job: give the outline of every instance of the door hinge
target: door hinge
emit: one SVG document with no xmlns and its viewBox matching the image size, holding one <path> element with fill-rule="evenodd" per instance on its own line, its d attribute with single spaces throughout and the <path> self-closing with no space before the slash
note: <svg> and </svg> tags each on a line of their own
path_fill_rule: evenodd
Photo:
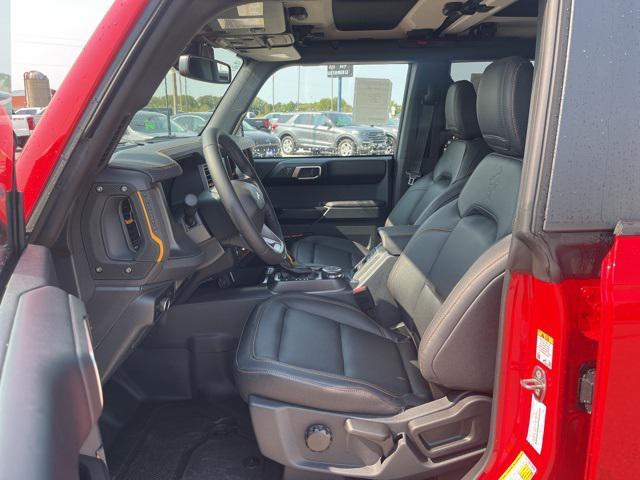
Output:
<svg viewBox="0 0 640 480">
<path fill-rule="evenodd" d="M 595 368 L 589 368 L 584 370 L 579 380 L 578 393 L 579 404 L 587 413 L 592 414 L 592 409 L 594 392 L 596 371 Z"/>
</svg>

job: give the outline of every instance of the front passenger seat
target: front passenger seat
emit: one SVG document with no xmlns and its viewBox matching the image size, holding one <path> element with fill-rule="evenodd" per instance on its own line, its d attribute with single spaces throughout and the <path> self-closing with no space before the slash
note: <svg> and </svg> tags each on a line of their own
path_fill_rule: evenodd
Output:
<svg viewBox="0 0 640 480">
<path fill-rule="evenodd" d="M 393 267 L 387 285 L 415 339 L 383 327 L 352 304 L 317 295 L 290 294 L 276 295 L 260 305 L 246 323 L 238 348 L 235 369 L 237 385 L 244 399 L 249 401 L 254 429 L 262 454 L 291 468 L 318 471 L 347 477 L 386 478 L 416 477 L 429 469 L 458 466 L 482 453 L 489 429 L 502 289 L 509 251 L 511 229 L 517 207 L 533 73 L 532 64 L 524 58 L 512 57 L 492 63 L 485 71 L 478 91 L 478 117 L 484 138 L 493 151 L 479 163 L 458 198 L 441 207 L 420 226 Z"/>
<path fill-rule="evenodd" d="M 419 225 L 442 205 L 458 196 L 467 180 L 480 160 L 487 154 L 489 150 L 481 135 L 476 112 L 476 92 L 471 82 L 464 80 L 455 82 L 448 88 L 445 104 L 445 128 L 452 135 L 452 139 L 435 166 L 434 171 L 416 181 L 405 193 L 394 207 L 386 221 L 385 226 L 400 225 Z M 347 273 L 369 252 L 366 247 L 345 238 L 314 235 L 302 239 L 294 243 L 290 250 L 295 260 L 300 263 L 339 266 Z"/>
<path fill-rule="evenodd" d="M 492 391 L 501 288 L 513 219 L 516 212 L 530 99 L 533 69 L 530 61 L 519 57 L 510 57 L 488 65 L 481 80 L 478 97 L 478 114 L 483 136 L 493 150 L 478 165 L 458 198 L 439 209 L 422 224 L 396 262 L 388 280 L 389 290 L 397 303 L 405 323 L 420 338 L 419 355 L 410 339 L 383 327 L 353 305 L 316 295 L 287 294 L 277 295 L 260 305 L 246 324 L 237 353 L 236 376 L 239 389 L 245 399 L 256 396 L 325 411 L 383 415 L 396 414 L 412 406 L 432 399 L 432 385 L 438 389 L 488 392 Z"/>
</svg>

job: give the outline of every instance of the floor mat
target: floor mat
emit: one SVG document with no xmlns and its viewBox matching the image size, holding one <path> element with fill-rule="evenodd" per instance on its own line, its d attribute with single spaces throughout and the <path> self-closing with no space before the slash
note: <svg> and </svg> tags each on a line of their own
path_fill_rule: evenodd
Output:
<svg viewBox="0 0 640 480">
<path fill-rule="evenodd" d="M 202 480 L 209 479 L 232 480 L 271 480 L 280 477 L 277 465 L 261 456 L 254 437 L 246 405 L 227 404 L 215 405 L 193 402 L 173 402 L 165 404 L 149 404 L 139 409 L 134 419 L 120 433 L 106 453 L 113 480 Z"/>
</svg>

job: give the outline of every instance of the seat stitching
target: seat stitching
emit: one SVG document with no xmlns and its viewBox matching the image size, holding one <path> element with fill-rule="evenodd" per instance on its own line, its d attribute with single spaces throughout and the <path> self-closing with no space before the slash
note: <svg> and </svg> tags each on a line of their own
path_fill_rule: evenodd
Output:
<svg viewBox="0 0 640 480">
<path fill-rule="evenodd" d="M 292 365 L 281 362 L 279 362 L 266 358 L 257 358 L 252 356 L 252 359 L 259 363 L 261 362 L 276 365 L 281 365 L 286 368 L 314 374 L 320 377 L 324 377 L 353 383 L 368 387 L 374 390 L 394 398 L 400 398 L 405 394 L 401 393 L 391 392 L 382 387 L 375 385 L 363 380 L 352 377 L 347 377 L 343 375 L 337 375 L 321 371 Z M 307 378 L 292 375 L 288 378 L 301 382 L 312 381 Z"/>
<path fill-rule="evenodd" d="M 281 322 L 280 334 L 278 338 L 278 343 L 276 351 L 276 360 L 280 361 L 280 352 L 285 329 L 286 321 L 286 317 L 289 310 L 285 307 L 284 309 L 283 307 L 283 312 Z"/>
<path fill-rule="evenodd" d="M 441 378 L 436 371 L 435 364 L 436 359 L 440 354 L 444 348 L 446 343 L 451 337 L 460 324 L 460 322 L 457 322 L 449 333 L 444 341 L 442 342 L 440 347 L 437 352 L 433 355 L 431 363 L 431 369 L 436 375 L 436 377 Z M 493 277 L 490 282 L 487 283 L 482 290 L 471 303 L 464 311 L 460 316 L 460 321 L 478 299 L 487 289 L 494 280 L 504 274 L 504 272 L 499 272 L 499 274 Z"/>
<path fill-rule="evenodd" d="M 291 365 L 264 357 L 258 356 L 255 349 L 257 336 L 262 319 L 262 314 L 257 319 L 255 328 L 253 334 L 250 351 L 251 358 L 257 362 L 263 362 L 283 365 L 288 368 L 301 371 L 314 373 L 320 376 L 325 376 L 330 378 L 343 379 L 348 377 L 333 374 L 319 370 Z M 350 377 L 347 381 L 362 384 L 391 396 L 398 398 L 401 395 L 390 392 L 383 388 L 360 379 Z M 383 336 L 388 340 L 394 342 L 390 337 Z M 262 303 L 261 307 L 269 302 Z M 239 365 L 236 356 L 236 364 Z"/>
<path fill-rule="evenodd" d="M 346 364 L 344 356 L 344 351 L 343 340 L 342 329 L 343 325 L 342 324 L 338 324 L 339 346 L 340 350 L 339 354 L 342 362 L 342 371 L 344 376 L 348 378 L 346 374 Z"/>
<path fill-rule="evenodd" d="M 439 317 L 434 325 L 431 333 L 425 338 L 421 340 L 421 344 L 424 341 L 426 345 L 431 341 L 440 326 L 444 321 L 444 320 L 457 303 L 461 296 L 469 290 L 474 281 L 498 263 L 508 256 L 508 252 L 507 252 L 488 265 L 471 278 L 467 283 L 468 286 L 460 291 L 456 295 L 451 301 L 450 305 L 447 308 Z"/>
<path fill-rule="evenodd" d="M 246 374 L 253 375 L 265 374 L 288 380 L 292 380 L 317 386 L 324 389 L 342 392 L 349 392 L 365 396 L 373 400 L 394 408 L 396 410 L 401 410 L 401 405 L 396 404 L 386 398 L 376 397 L 366 390 L 345 386 L 345 387 L 326 384 L 307 379 L 303 379 L 298 377 L 279 372 L 275 370 L 266 369 L 254 370 L 248 370 L 243 368 L 236 364 L 238 370 Z M 396 398 L 401 398 L 407 395 L 403 395 L 401 396 L 393 396 Z"/>
<path fill-rule="evenodd" d="M 517 82 L 518 76 L 521 69 L 525 64 L 523 62 L 518 64 L 515 71 L 513 75 L 513 80 L 511 96 L 512 106 L 511 113 L 512 121 L 514 126 L 514 130 L 518 144 L 518 149 L 522 144 L 521 137 L 521 133 L 519 129 L 519 126 L 516 120 L 516 110 L 515 93 Z"/>
</svg>

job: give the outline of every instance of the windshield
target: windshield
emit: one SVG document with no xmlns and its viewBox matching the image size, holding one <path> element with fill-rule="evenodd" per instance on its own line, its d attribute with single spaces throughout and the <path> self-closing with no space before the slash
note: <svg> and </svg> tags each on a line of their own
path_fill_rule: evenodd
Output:
<svg viewBox="0 0 640 480">
<path fill-rule="evenodd" d="M 338 127 L 351 126 L 353 123 L 351 115 L 346 114 L 342 113 L 327 113 L 327 115 L 334 125 Z"/>
<path fill-rule="evenodd" d="M 135 114 L 121 139 L 119 144 L 145 142 L 150 140 L 159 141 L 167 139 L 197 136 L 202 132 L 222 97 L 228 88 L 230 84 L 213 84 L 183 77 L 175 68 L 171 68 L 160 83 L 147 105 Z M 229 50 L 215 48 L 214 53 L 216 59 L 229 64 L 231 68 L 232 80 L 242 65 L 242 60 Z"/>
<path fill-rule="evenodd" d="M 245 120 L 245 121 L 242 122 L 242 127 L 244 131 L 256 131 L 257 129 L 255 128 Z"/>
</svg>

